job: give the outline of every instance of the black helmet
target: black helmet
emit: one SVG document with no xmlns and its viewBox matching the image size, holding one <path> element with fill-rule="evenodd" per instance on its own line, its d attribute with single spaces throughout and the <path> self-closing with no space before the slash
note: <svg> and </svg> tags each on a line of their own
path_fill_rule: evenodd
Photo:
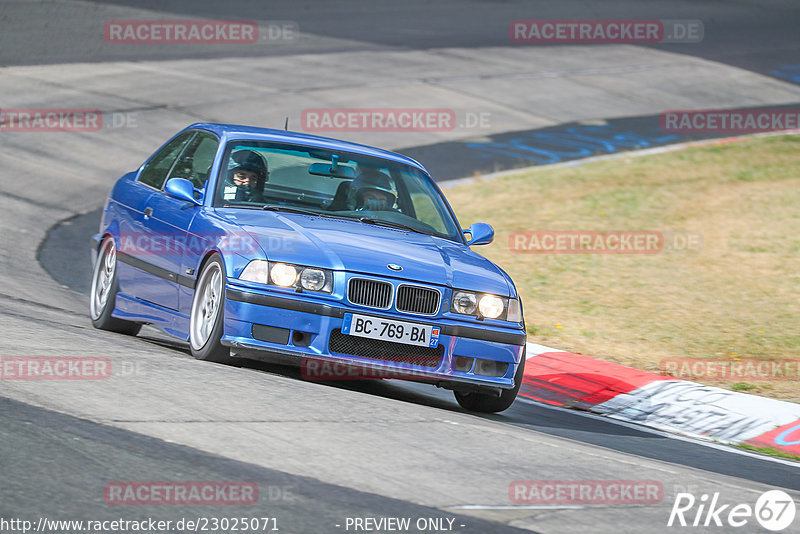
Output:
<svg viewBox="0 0 800 534">
<path fill-rule="evenodd" d="M 258 175 L 258 180 L 263 180 L 268 173 L 268 168 L 263 158 L 255 152 L 251 150 L 239 150 L 231 156 L 231 162 L 229 165 L 229 170 L 231 174 L 239 170 L 244 170 L 254 172 Z"/>
<path fill-rule="evenodd" d="M 376 190 L 388 196 L 387 208 L 391 208 L 395 204 L 396 197 L 392 189 L 389 178 L 382 172 L 370 169 L 364 171 L 355 178 L 351 185 L 351 190 L 354 196 L 354 204 L 356 209 L 364 208 L 363 192 L 370 190 Z"/>
</svg>

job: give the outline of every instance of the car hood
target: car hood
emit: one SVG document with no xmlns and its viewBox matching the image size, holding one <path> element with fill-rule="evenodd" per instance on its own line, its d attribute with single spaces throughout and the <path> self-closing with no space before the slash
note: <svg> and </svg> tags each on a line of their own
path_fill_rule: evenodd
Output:
<svg viewBox="0 0 800 534">
<path fill-rule="evenodd" d="M 349 220 L 271 212 L 257 212 L 241 210 L 233 214 L 226 214 L 226 218 L 237 224 L 258 243 L 270 260 L 381 276 L 491 293 L 505 296 L 509 295 L 509 285 L 503 272 L 490 261 L 472 251 L 465 245 L 428 235 Z M 403 267 L 399 272 L 390 270 L 389 263 Z"/>
</svg>

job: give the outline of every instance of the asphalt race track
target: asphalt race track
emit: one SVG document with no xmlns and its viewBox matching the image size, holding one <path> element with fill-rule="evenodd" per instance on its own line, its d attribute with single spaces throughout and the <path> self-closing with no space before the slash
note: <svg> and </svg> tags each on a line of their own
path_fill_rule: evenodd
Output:
<svg viewBox="0 0 800 534">
<path fill-rule="evenodd" d="M 128 1 L 6 2 L 0 5 L 0 108 L 96 108 L 104 112 L 104 127 L 98 132 L 0 132 L 0 356 L 90 356 L 110 359 L 113 375 L 104 381 L 1 381 L 0 390 L 0 533 L 20 532 L 2 520 L 50 520 L 271 518 L 282 533 L 355 532 L 354 518 L 412 518 L 409 532 L 436 531 L 476 532 L 725 532 L 725 528 L 666 526 L 677 493 L 718 494 L 721 502 L 754 504 L 761 492 L 780 487 L 800 502 L 800 467 L 795 463 L 672 436 L 522 400 L 500 415 L 478 416 L 463 411 L 448 392 L 404 382 L 307 382 L 295 368 L 249 360 L 237 368 L 194 361 L 187 347 L 146 326 L 135 339 L 93 329 L 88 318 L 89 242 L 109 187 L 119 175 L 137 167 L 167 137 L 192 122 L 207 120 L 281 126 L 288 115 L 291 129 L 300 130 L 302 109 L 334 107 L 452 107 L 460 126 L 445 132 L 350 132 L 330 135 L 407 152 L 430 168 L 438 180 L 668 144 L 696 138 L 668 135 L 658 129 L 658 114 L 665 109 L 798 107 L 800 88 L 791 75 L 800 60 L 800 3 L 786 1 L 690 2 L 480 2 L 209 2 Z M 694 44 L 528 46 L 509 43 L 508 22 L 527 19 L 688 19 L 704 21 L 704 39 Z M 102 40 L 106 20 L 234 19 L 296 23 L 300 37 L 255 45 L 113 45 Z M 243 481 L 258 486 L 257 504 L 236 506 L 122 506 L 108 503 L 103 489 L 119 481 Z M 518 480 L 656 481 L 664 491 L 654 504 L 519 505 L 510 500 L 509 485 Z M 575 140 L 594 135 L 606 144 L 564 144 L 571 134 Z M 736 532 L 763 532 L 753 521 Z M 489 118 L 485 125 L 465 124 L 477 115 Z"/>
</svg>

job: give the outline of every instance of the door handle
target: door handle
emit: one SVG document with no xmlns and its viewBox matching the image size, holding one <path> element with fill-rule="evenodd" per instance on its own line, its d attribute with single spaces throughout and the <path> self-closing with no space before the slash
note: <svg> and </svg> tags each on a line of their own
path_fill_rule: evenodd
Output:
<svg viewBox="0 0 800 534">
<path fill-rule="evenodd" d="M 146 207 L 144 210 L 143 214 L 145 219 L 150 218 L 148 217 L 152 216 L 153 211 L 152 207 Z"/>
</svg>

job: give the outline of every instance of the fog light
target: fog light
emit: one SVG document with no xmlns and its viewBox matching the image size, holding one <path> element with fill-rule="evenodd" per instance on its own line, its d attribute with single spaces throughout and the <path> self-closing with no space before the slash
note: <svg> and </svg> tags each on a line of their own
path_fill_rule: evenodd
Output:
<svg viewBox="0 0 800 534">
<path fill-rule="evenodd" d="M 471 369 L 473 364 L 474 358 L 469 357 L 457 356 L 454 360 L 454 370 L 461 372 L 469 372 Z"/>
<path fill-rule="evenodd" d="M 509 364 L 505 362 L 500 362 L 491 360 L 477 359 L 474 373 L 480 375 L 494 377 L 501 377 L 505 375 L 508 369 Z"/>
</svg>

